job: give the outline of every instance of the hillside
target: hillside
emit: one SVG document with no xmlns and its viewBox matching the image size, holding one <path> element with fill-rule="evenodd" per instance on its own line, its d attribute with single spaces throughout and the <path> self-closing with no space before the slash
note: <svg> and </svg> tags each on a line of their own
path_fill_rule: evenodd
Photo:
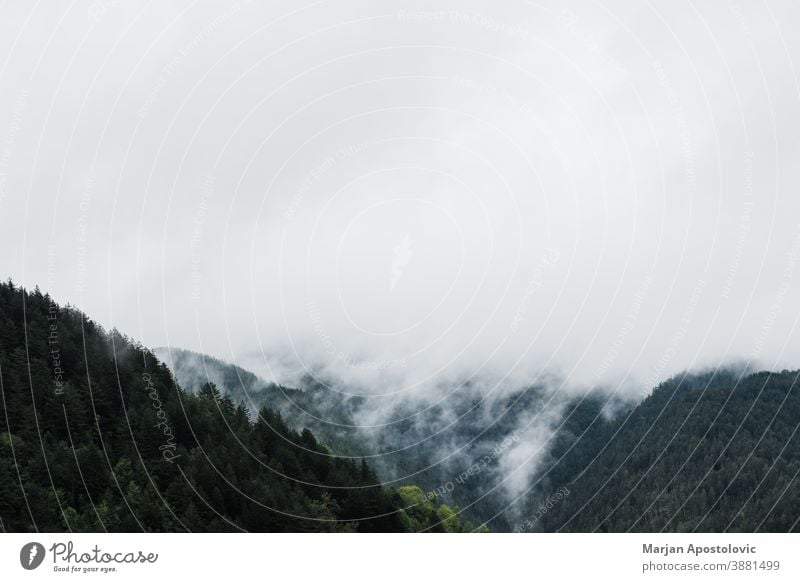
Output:
<svg viewBox="0 0 800 582">
<path fill-rule="evenodd" d="M 79 311 L 54 304 L 49 296 L 36 290 L 28 293 L 10 283 L 0 284 L 0 389 L 3 395 L 0 422 L 0 532 L 50 531 L 462 531 L 473 529 L 448 507 L 426 502 L 415 505 L 413 487 L 396 490 L 382 487 L 367 462 L 334 456 L 308 429 L 298 433 L 287 426 L 280 414 L 263 405 L 252 419 L 246 408 L 208 383 L 186 392 L 153 353 L 115 331 L 106 332 Z"/>
<path fill-rule="evenodd" d="M 590 431 L 580 437 L 579 429 L 562 439 L 552 454 L 556 459 L 549 474 L 549 491 L 542 490 L 527 512 L 538 517 L 536 529 L 547 531 L 624 531 L 775 532 L 797 531 L 800 518 L 800 390 L 797 372 L 742 374 L 722 372 L 676 378 L 659 386 L 639 405 L 618 420 L 592 424 L 588 417 L 583 424 Z M 559 489 L 569 491 L 543 509 L 537 506 Z"/>
<path fill-rule="evenodd" d="M 423 410 L 397 408 L 395 419 L 378 429 L 358 426 L 360 415 L 370 413 L 365 399 L 343 396 L 309 380 L 294 388 L 267 383 L 248 371 L 215 359 L 182 350 L 152 352 L 115 331 L 106 332 L 76 309 L 59 306 L 38 290 L 28 293 L 8 282 L 0 285 L 0 531 L 471 531 L 485 521 L 495 531 L 797 531 L 800 518 L 800 393 L 797 372 L 749 374 L 737 369 L 682 375 L 662 384 L 635 407 L 596 396 L 548 403 L 546 387 L 530 387 L 483 398 L 481 387 L 467 384 L 455 388 L 444 402 Z M 508 487 L 508 474 L 540 444 L 545 447 L 529 480 L 516 489 Z"/>
<path fill-rule="evenodd" d="M 572 430 L 582 431 L 599 413 L 607 401 L 593 396 L 580 403 L 581 413 L 569 414 L 570 400 L 565 404 L 556 397 L 540 386 L 491 397 L 483 395 L 483 387 L 468 384 L 452 390 L 441 403 L 422 409 L 398 405 L 392 416 L 398 419 L 375 429 L 362 426 L 358 421 L 373 414 L 366 399 L 345 395 L 346 390 L 333 390 L 309 379 L 301 383 L 302 389 L 272 384 L 237 366 L 209 356 L 185 350 L 160 348 L 155 351 L 170 367 L 182 386 L 200 386 L 210 381 L 235 401 L 268 406 L 279 411 L 288 425 L 296 430 L 310 429 L 321 441 L 343 455 L 368 455 L 380 479 L 399 486 L 416 485 L 430 498 L 462 508 L 466 518 L 476 523 L 489 522 L 493 531 L 510 531 L 523 513 L 526 497 L 515 500 L 506 487 L 505 477 L 508 467 L 502 461 L 516 446 L 525 447 L 541 440 L 539 428 L 549 431 L 551 423 L 557 427 L 565 417 L 558 442 Z M 545 448 L 543 463 L 552 463 Z M 456 480 L 466 471 L 470 473 L 469 478 Z M 473 475 L 477 465 L 481 472 Z M 492 462 L 482 462 L 489 456 Z M 540 486 L 534 495 L 542 493 Z"/>
<path fill-rule="evenodd" d="M 339 453 L 354 456 L 368 455 L 373 451 L 366 443 L 359 431 L 352 427 L 354 409 L 361 403 L 359 398 L 331 398 L 337 395 L 311 381 L 303 382 L 303 389 L 268 382 L 251 372 L 240 367 L 207 355 L 183 349 L 159 347 L 153 350 L 154 354 L 169 367 L 178 383 L 188 391 L 195 392 L 206 383 L 214 383 L 223 394 L 230 396 L 235 403 L 243 403 L 253 416 L 261 406 L 267 406 L 280 414 L 288 426 L 297 431 L 309 429 L 327 446 Z"/>
<path fill-rule="evenodd" d="M 343 426 L 355 423 L 362 402 L 341 397 L 339 392 L 308 385 L 301 391 L 268 384 L 240 368 L 197 354 L 173 351 L 177 375 L 190 383 L 189 371 L 208 370 L 209 376 L 194 376 L 192 384 L 216 378 L 222 390 L 234 395 L 245 386 L 248 398 L 280 408 L 288 423 L 299 431 L 308 426 L 326 442 L 336 442 L 342 454 L 368 454 L 389 450 L 399 451 L 374 459 L 379 477 L 405 483 L 407 475 L 426 492 L 438 491 L 436 499 L 462 507 L 466 516 L 475 522 L 487 522 L 498 531 L 786 531 L 797 528 L 800 456 L 796 431 L 800 422 L 800 399 L 795 372 L 751 374 L 741 369 L 726 369 L 704 374 L 685 374 L 662 384 L 636 407 L 612 400 L 610 408 L 620 410 L 612 420 L 604 413 L 609 403 L 599 395 L 567 402 L 560 411 L 550 443 L 528 490 L 512 496 L 502 486 L 504 475 L 498 463 L 483 466 L 480 474 L 446 490 L 442 488 L 509 437 L 529 438 L 518 428 L 543 410 L 541 393 L 531 389 L 509 397 L 478 403 L 456 395 L 446 401 L 450 416 L 435 408 L 377 432 Z M 463 453 L 441 463 L 442 451 L 428 436 L 443 418 L 460 418 L 445 434 L 455 442 L 468 444 Z"/>
</svg>

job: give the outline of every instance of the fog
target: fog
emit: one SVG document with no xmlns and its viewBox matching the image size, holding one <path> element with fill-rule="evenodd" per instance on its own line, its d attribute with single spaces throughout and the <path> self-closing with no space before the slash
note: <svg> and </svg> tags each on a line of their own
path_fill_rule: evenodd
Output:
<svg viewBox="0 0 800 582">
<path fill-rule="evenodd" d="M 100 0 L 56 7 L 11 1 L 0 20 L 0 274 L 32 288 L 36 285 L 149 346 L 179 346 L 233 361 L 270 379 L 287 382 L 311 374 L 336 390 L 375 399 L 366 423 L 380 422 L 401 401 L 427 407 L 466 381 L 487 396 L 545 382 L 570 395 L 597 388 L 635 397 L 677 372 L 736 361 L 767 370 L 798 367 L 798 261 L 800 254 L 800 93 L 795 66 L 800 41 L 789 27 L 800 15 L 791 2 L 672 4 L 659 8 L 632 2 L 589 3 L 379 2 L 250 3 L 168 2 L 144 6 Z"/>
</svg>

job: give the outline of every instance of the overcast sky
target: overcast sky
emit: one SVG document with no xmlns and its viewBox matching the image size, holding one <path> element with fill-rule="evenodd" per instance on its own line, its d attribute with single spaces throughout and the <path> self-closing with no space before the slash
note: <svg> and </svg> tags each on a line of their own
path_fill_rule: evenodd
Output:
<svg viewBox="0 0 800 582">
<path fill-rule="evenodd" d="M 744 360 L 766 369 L 800 367 L 800 162 L 799 9 L 791 2 L 550 2 L 396 1 L 142 2 L 106 0 L 66 3 L 11 0 L 0 9 L 0 276 L 42 289 L 150 346 L 181 346 L 242 363 L 279 380 L 304 369 L 343 381 L 354 392 L 399 392 L 476 376 L 519 385 L 546 371 L 576 388 L 607 384 L 637 391 L 682 370 Z"/>
</svg>

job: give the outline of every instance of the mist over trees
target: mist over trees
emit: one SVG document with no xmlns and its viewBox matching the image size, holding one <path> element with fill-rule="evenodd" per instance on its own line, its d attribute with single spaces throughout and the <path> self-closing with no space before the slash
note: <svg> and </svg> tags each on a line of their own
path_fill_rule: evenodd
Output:
<svg viewBox="0 0 800 582">
<path fill-rule="evenodd" d="M 406 509 L 413 489 L 394 490 L 382 487 L 367 461 L 338 457 L 308 430 L 290 430 L 279 413 L 263 405 L 253 419 L 244 405 L 207 382 L 190 394 L 177 385 L 171 372 L 149 351 L 116 331 L 106 332 L 76 309 L 55 305 L 49 296 L 36 290 L 29 294 L 9 283 L 0 284 L 0 373 L 3 413 L 0 417 L 0 530 L 8 532 L 113 531 L 342 531 L 469 531 L 474 528 L 449 508 L 429 502 Z"/>
<path fill-rule="evenodd" d="M 578 418 L 573 429 L 583 436 L 578 440 L 564 433 L 552 455 L 559 458 L 550 471 L 551 495 L 557 484 L 568 487 L 569 494 L 542 514 L 539 526 L 542 531 L 677 532 L 797 532 L 800 521 L 800 410 L 800 371 L 752 374 L 716 371 L 698 375 L 683 375 L 660 385 L 638 406 L 614 421 L 591 424 L 588 417 Z M 544 495 L 528 509 L 533 514 Z"/>
<path fill-rule="evenodd" d="M 254 402 L 267 402 L 280 408 L 286 422 L 299 431 L 308 426 L 323 438 L 337 441 L 345 454 L 372 454 L 379 478 L 410 482 L 420 491 L 409 499 L 438 500 L 459 507 L 472 522 L 488 522 L 493 531 L 784 531 L 796 530 L 800 504 L 798 437 L 800 397 L 797 372 L 753 374 L 741 366 L 697 374 L 684 374 L 660 385 L 638 407 L 600 393 L 567 401 L 542 443 L 520 428 L 545 410 L 546 391 L 533 388 L 483 403 L 454 396 L 445 403 L 456 422 L 446 428 L 447 439 L 468 445 L 444 461 L 435 439 L 428 438 L 444 413 L 436 407 L 378 431 L 357 425 L 362 400 L 308 381 L 298 390 L 268 383 L 241 368 L 201 354 L 173 349 L 167 359 L 186 383 L 196 384 L 209 378 L 219 380 L 223 389 Z M 501 460 L 521 445 L 544 450 L 536 468 L 521 490 L 512 493 L 504 486 L 514 465 Z M 495 453 L 491 463 L 480 462 Z"/>
<path fill-rule="evenodd" d="M 357 425 L 364 399 L 340 396 L 309 380 L 299 388 L 273 385 L 238 367 L 188 351 L 161 352 L 177 372 L 177 377 L 154 353 L 116 331 L 105 331 L 75 308 L 59 306 L 37 289 L 29 293 L 9 282 L 0 285 L 0 384 L 3 412 L 0 416 L 0 530 L 5 531 L 307 531 L 312 532 L 619 531 L 797 531 L 800 514 L 800 394 L 798 372 L 750 373 L 741 369 L 682 375 L 660 385 L 641 404 L 626 407 L 599 395 L 570 400 L 547 412 L 542 391 L 526 389 L 483 402 L 473 400 L 468 389 L 458 398 L 382 429 Z M 426 431 L 438 431 L 456 418 L 447 434 L 452 453 L 443 459 L 444 446 L 426 438 Z M 535 465 L 514 488 L 508 485 L 527 455 L 537 455 Z M 539 417 L 538 432 L 528 431 Z"/>
</svg>

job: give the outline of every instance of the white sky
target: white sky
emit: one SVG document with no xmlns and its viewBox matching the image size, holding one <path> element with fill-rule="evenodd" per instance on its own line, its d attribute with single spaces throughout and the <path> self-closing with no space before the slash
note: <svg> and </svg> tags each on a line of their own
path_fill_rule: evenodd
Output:
<svg viewBox="0 0 800 582">
<path fill-rule="evenodd" d="M 394 392 L 481 375 L 519 383 L 548 370 L 577 387 L 619 383 L 637 388 L 685 369 L 744 359 L 769 369 L 800 366 L 800 147 L 798 8 L 790 2 L 575 2 L 371 1 L 234 3 L 105 1 L 37 4 L 13 0 L 0 10 L 0 276 L 51 291 L 57 300 L 81 306 L 93 319 L 151 345 L 181 346 L 240 362 L 278 379 L 303 367 L 347 382 L 356 391 Z"/>
</svg>

